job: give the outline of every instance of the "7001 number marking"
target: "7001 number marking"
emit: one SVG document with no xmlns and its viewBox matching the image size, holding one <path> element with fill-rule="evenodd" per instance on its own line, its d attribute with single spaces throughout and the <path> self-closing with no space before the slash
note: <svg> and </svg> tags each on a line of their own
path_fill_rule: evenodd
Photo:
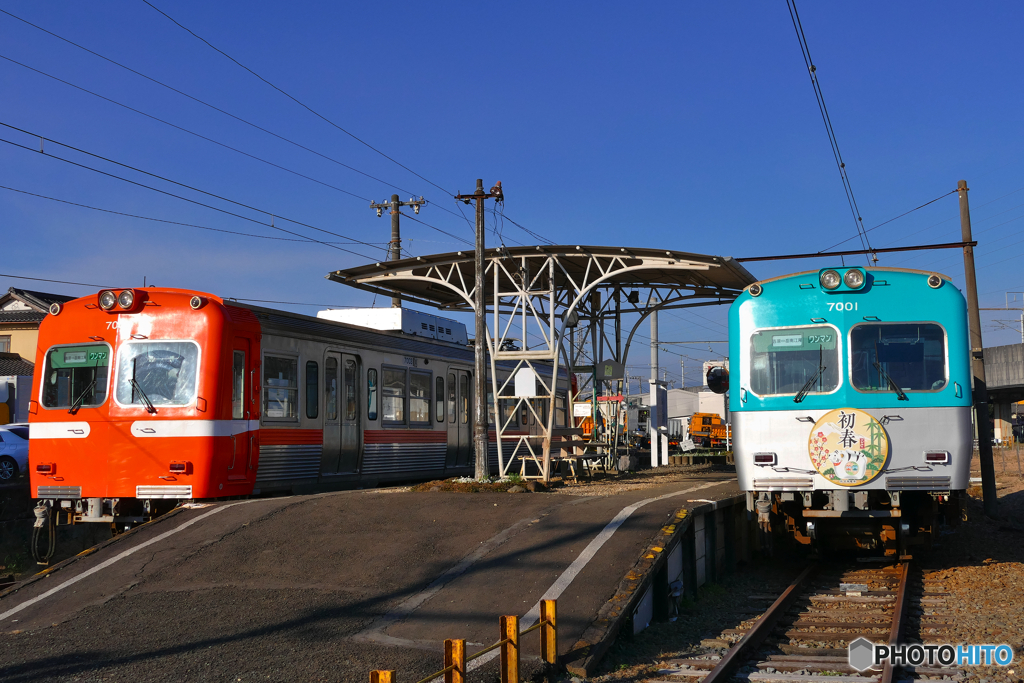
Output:
<svg viewBox="0 0 1024 683">
<path fill-rule="evenodd" d="M 830 311 L 854 311 L 858 310 L 858 302 L 829 302 L 828 305 Z"/>
</svg>

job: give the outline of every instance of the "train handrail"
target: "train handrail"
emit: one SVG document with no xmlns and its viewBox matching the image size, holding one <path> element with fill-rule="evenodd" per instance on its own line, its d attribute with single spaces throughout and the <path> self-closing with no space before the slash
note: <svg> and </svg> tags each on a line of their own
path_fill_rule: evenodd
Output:
<svg viewBox="0 0 1024 683">
<path fill-rule="evenodd" d="M 519 632 L 519 617 L 515 615 L 499 617 L 499 626 L 502 637 L 495 643 L 467 657 L 465 653 L 465 639 L 449 639 L 444 641 L 444 668 L 428 675 L 416 683 L 428 683 L 444 675 L 444 683 L 465 683 L 468 663 L 496 649 L 501 647 L 500 670 L 500 683 L 519 683 L 519 667 L 520 659 L 519 638 L 533 631 L 540 630 L 540 659 L 551 666 L 557 663 L 557 600 L 542 600 L 540 618 L 537 624 Z M 394 683 L 395 670 L 375 670 L 370 672 L 369 683 Z"/>
</svg>

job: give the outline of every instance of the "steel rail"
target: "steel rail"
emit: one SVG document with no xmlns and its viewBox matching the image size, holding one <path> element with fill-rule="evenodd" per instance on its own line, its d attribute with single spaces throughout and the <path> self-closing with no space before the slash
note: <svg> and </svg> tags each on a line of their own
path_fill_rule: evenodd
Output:
<svg viewBox="0 0 1024 683">
<path fill-rule="evenodd" d="M 735 645 L 727 653 L 702 681 L 702 683 L 723 683 L 729 680 L 733 672 L 752 651 L 762 643 L 773 630 L 777 621 L 788 609 L 808 579 L 818 568 L 818 564 L 811 564 L 796 578 L 757 621 L 747 634 Z"/>
<path fill-rule="evenodd" d="M 894 606 L 893 619 L 889 634 L 888 642 L 890 646 L 897 644 L 903 637 L 906 620 L 908 585 L 910 562 L 904 562 L 901 566 L 900 581 Z M 883 666 L 879 683 L 891 683 L 893 679 L 894 668 L 887 659 Z"/>
</svg>

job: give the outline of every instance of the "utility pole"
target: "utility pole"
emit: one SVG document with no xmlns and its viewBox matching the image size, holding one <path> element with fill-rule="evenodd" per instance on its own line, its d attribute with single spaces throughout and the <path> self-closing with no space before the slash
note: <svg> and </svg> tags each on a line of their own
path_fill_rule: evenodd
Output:
<svg viewBox="0 0 1024 683">
<path fill-rule="evenodd" d="M 454 198 L 468 204 L 475 199 L 476 203 L 475 252 L 475 284 L 474 297 L 475 321 L 474 364 L 475 385 L 474 408 L 475 477 L 479 480 L 489 476 L 488 422 L 486 406 L 486 375 L 485 364 L 486 330 L 484 284 L 484 247 L 485 225 L 484 202 L 488 198 L 503 202 L 503 194 L 500 180 L 488 193 L 484 192 L 482 179 L 477 179 L 475 193 L 471 195 L 458 194 Z"/>
<path fill-rule="evenodd" d="M 397 194 L 392 194 L 390 202 L 377 203 L 371 202 L 370 207 L 376 210 L 377 216 L 381 217 L 384 209 L 388 209 L 391 216 L 391 240 L 389 244 L 389 260 L 394 261 L 400 260 L 401 256 L 400 221 L 400 208 L 404 206 L 413 206 L 414 213 L 418 214 L 421 206 L 427 203 L 422 196 L 417 200 L 413 197 L 407 202 L 400 202 Z M 401 308 L 401 298 L 397 296 L 392 296 L 392 307 Z"/>
<path fill-rule="evenodd" d="M 983 352 L 983 348 L 973 249 L 969 244 L 972 240 L 972 233 L 969 210 L 968 195 L 968 188 L 965 180 L 959 180 L 958 185 L 958 192 L 962 234 L 964 261 L 968 309 L 972 367 L 974 379 L 973 399 L 975 410 L 975 423 L 977 428 L 982 479 L 983 503 L 986 516 L 995 517 L 997 509 L 997 499 L 989 417 L 989 406 Z"/>
</svg>

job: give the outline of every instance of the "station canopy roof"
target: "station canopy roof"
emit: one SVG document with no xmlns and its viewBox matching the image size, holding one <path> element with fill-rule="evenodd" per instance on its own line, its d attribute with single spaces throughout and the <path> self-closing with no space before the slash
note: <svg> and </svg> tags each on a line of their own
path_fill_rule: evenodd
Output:
<svg viewBox="0 0 1024 683">
<path fill-rule="evenodd" d="M 521 277 L 521 266 L 525 263 L 531 280 L 554 263 L 554 283 L 557 290 L 576 290 L 600 277 L 602 289 L 618 287 L 624 290 L 657 287 L 692 290 L 696 297 L 732 299 L 757 279 L 733 258 L 659 249 L 623 247 L 541 245 L 485 249 L 485 267 L 499 266 L 499 288 L 503 293 L 517 286 L 511 279 Z M 451 310 L 471 310 L 463 294 L 470 294 L 474 285 L 474 250 L 469 250 L 380 262 L 330 272 L 327 279 L 379 294 L 401 296 L 404 300 Z M 492 300 L 494 283 L 493 271 L 488 270 L 485 280 L 485 299 Z"/>
</svg>

